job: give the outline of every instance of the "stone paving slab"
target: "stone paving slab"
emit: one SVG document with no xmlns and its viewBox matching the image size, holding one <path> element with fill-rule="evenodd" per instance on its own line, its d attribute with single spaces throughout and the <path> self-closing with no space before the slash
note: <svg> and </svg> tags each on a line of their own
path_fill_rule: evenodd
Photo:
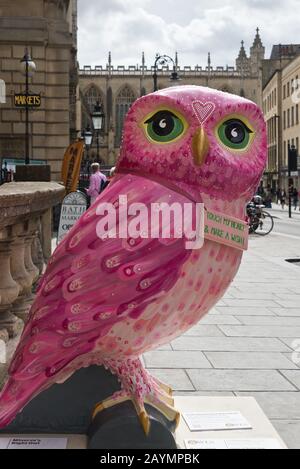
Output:
<svg viewBox="0 0 300 469">
<path fill-rule="evenodd" d="M 278 316 L 289 317 L 300 317 L 300 307 L 298 308 L 270 308 L 271 311 Z"/>
<path fill-rule="evenodd" d="M 266 414 L 270 419 L 300 419 L 300 393 L 296 392 L 238 392 L 237 395 L 242 396 L 250 396 L 255 398 Z"/>
<path fill-rule="evenodd" d="M 180 368 L 189 368 L 191 365 L 195 368 L 199 368 L 203 369 L 208 368 L 212 368 L 210 363 L 202 352 L 194 351 L 155 351 L 144 354 L 144 358 L 147 368 Z"/>
<path fill-rule="evenodd" d="M 257 308 L 264 307 L 274 308 L 283 306 L 285 306 L 279 303 L 280 299 L 277 301 L 265 299 L 265 300 L 250 298 L 252 299 L 228 299 L 224 300 L 224 303 L 229 307 L 237 307 L 235 308 L 244 307 L 255 307 Z"/>
<path fill-rule="evenodd" d="M 295 308 L 299 309 L 299 298 L 290 299 L 289 297 L 286 297 L 286 299 L 279 299 L 275 301 L 280 305 L 278 306 L 280 306 L 284 308 Z"/>
<path fill-rule="evenodd" d="M 300 431 L 300 420 L 271 420 L 272 425 L 273 425 L 281 437 L 287 445 L 289 449 L 299 449 L 300 447 L 299 439 Z"/>
<path fill-rule="evenodd" d="M 300 370 L 296 371 L 285 370 L 281 370 L 282 375 L 286 377 L 299 391 L 300 389 Z"/>
<path fill-rule="evenodd" d="M 187 350 L 218 351 L 242 351 L 265 352 L 289 352 L 290 348 L 281 341 L 275 338 L 252 338 L 230 337 L 220 337 L 216 338 L 210 337 L 189 337 L 181 337 L 172 342 L 172 348 L 175 350 Z"/>
<path fill-rule="evenodd" d="M 285 317 L 255 316 L 236 316 L 236 319 L 241 323 L 245 325 L 261 325 L 266 326 L 264 325 L 277 326 L 286 326 L 287 324 L 287 318 Z M 288 326 L 300 326 L 300 317 L 290 317 L 288 320 Z"/>
<path fill-rule="evenodd" d="M 151 369 L 151 374 L 157 378 L 161 381 L 166 383 L 172 387 L 173 391 L 191 391 L 195 389 L 185 370 L 181 369 L 163 369 Z"/>
<path fill-rule="evenodd" d="M 282 354 L 289 360 L 296 365 L 296 369 L 300 369 L 300 354 L 297 355 L 297 359 L 295 359 L 295 352 L 293 351 L 294 352 L 284 353 Z M 300 343 L 299 341 L 298 343 Z"/>
<path fill-rule="evenodd" d="M 206 315 L 201 321 L 201 325 L 241 325 L 241 323 L 238 319 L 231 315 L 221 314 L 215 314 L 213 315 L 211 314 Z"/>
<path fill-rule="evenodd" d="M 202 337 L 200 336 L 209 337 L 222 337 L 223 335 L 222 333 L 217 326 L 211 325 L 204 325 L 202 325 L 201 321 L 200 324 L 199 324 L 188 331 L 184 336 L 193 336 Z"/>
<path fill-rule="evenodd" d="M 187 373 L 195 389 L 205 391 L 205 390 L 212 391 L 274 391 L 294 391 L 297 389 L 278 372 L 273 370 L 233 370 L 229 369 L 223 370 L 203 370 L 187 369 Z"/>
<path fill-rule="evenodd" d="M 250 302 L 260 300 L 264 303 L 265 300 L 271 300 L 277 302 L 283 299 L 275 292 L 273 291 L 255 291 L 251 290 L 247 291 L 243 290 L 245 291 L 238 292 L 231 295 L 231 298 L 229 297 L 224 297 L 224 300 L 227 304 L 227 302 L 231 302 L 231 299 L 235 300 L 244 300 L 242 299 L 250 300 Z M 286 297 L 288 296 L 288 293 L 285 293 Z M 284 295 L 284 293 L 281 294 Z"/>
<path fill-rule="evenodd" d="M 243 315 L 260 316 L 275 316 L 275 313 L 276 309 L 272 309 L 272 310 L 266 307 L 261 307 L 257 308 L 256 306 L 254 307 L 239 307 L 241 308 L 233 307 L 222 307 L 217 305 L 217 306 L 214 311 L 214 314 L 231 314 L 234 316 L 238 315 L 239 316 Z M 212 315 L 212 312 L 208 313 Z"/>
<path fill-rule="evenodd" d="M 219 327 L 226 336 L 235 337 L 283 337 L 287 338 L 289 337 L 300 336 L 300 327 L 288 326 L 231 326 L 221 325 Z"/>
<path fill-rule="evenodd" d="M 204 352 L 207 358 L 214 368 L 221 369 L 259 369 L 276 370 L 280 369 L 293 370 L 299 368 L 287 357 L 280 353 L 245 352 L 237 351 L 239 352 Z"/>
<path fill-rule="evenodd" d="M 300 362 L 300 338 L 292 337 L 294 338 L 280 338 L 280 340 L 293 350 L 298 350 L 298 357 Z"/>
</svg>

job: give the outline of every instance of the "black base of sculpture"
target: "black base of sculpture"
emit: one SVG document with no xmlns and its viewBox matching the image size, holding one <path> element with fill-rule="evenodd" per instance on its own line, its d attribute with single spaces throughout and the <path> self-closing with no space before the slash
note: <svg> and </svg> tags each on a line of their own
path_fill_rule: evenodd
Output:
<svg viewBox="0 0 300 469">
<path fill-rule="evenodd" d="M 145 434 L 132 403 L 129 401 L 118 405 L 117 409 L 114 408 L 106 409 L 98 414 L 90 425 L 88 433 L 88 449 L 175 449 L 177 448 L 172 431 L 175 431 L 175 424 L 168 421 L 155 409 L 149 406 L 146 407 L 151 423 L 149 435 L 147 437 Z"/>
<path fill-rule="evenodd" d="M 88 434 L 88 449 L 95 449 L 176 449 L 176 444 L 172 433 L 174 429 L 169 421 L 152 407 L 147 407 L 151 420 L 151 429 L 149 434 L 146 438 L 131 401 L 126 402 L 100 412 L 92 422 L 91 416 L 96 404 L 110 396 L 115 392 L 120 390 L 120 386 L 116 378 L 103 368 L 95 366 L 86 369 L 82 369 L 75 373 L 68 381 L 60 385 L 55 385 L 35 398 L 16 418 L 10 426 L 0 432 L 8 434 Z"/>
</svg>

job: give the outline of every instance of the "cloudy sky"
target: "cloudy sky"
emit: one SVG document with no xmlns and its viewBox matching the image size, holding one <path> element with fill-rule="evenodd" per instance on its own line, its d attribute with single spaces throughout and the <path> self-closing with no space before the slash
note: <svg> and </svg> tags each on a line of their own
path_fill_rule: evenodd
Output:
<svg viewBox="0 0 300 469">
<path fill-rule="evenodd" d="M 273 43 L 300 43 L 299 24 L 300 0 L 88 0 L 78 0 L 79 8 L 79 57 L 80 65 L 106 65 L 108 52 L 111 49 L 114 65 L 134 65 L 141 62 L 141 51 L 145 51 L 146 63 L 152 66 L 156 52 L 173 56 L 176 49 L 179 53 L 180 65 L 205 65 L 207 60 L 207 51 L 211 52 L 213 66 L 222 65 L 233 65 L 240 46 L 240 41 L 244 39 L 247 50 L 252 44 L 257 26 L 260 27 L 262 39 L 269 55 Z"/>
</svg>

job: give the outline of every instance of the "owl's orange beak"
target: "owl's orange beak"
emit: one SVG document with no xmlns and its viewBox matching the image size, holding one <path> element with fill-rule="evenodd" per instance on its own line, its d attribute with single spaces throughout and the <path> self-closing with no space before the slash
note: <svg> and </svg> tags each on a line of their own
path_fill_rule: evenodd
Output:
<svg viewBox="0 0 300 469">
<path fill-rule="evenodd" d="M 192 148 L 194 160 L 196 165 L 201 166 L 205 162 L 209 149 L 210 146 L 208 138 L 206 133 L 202 126 L 200 127 L 195 134 L 193 138 L 192 144 Z"/>
</svg>

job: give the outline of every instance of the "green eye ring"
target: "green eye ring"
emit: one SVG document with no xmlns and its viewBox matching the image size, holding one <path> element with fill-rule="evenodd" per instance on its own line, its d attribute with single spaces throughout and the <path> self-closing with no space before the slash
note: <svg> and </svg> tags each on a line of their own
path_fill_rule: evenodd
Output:
<svg viewBox="0 0 300 469">
<path fill-rule="evenodd" d="M 187 124 L 184 118 L 178 114 L 170 110 L 166 109 L 161 109 L 147 118 L 143 125 L 145 130 L 146 136 L 152 141 L 156 143 L 163 144 L 174 142 L 180 138 L 186 130 Z"/>
<path fill-rule="evenodd" d="M 254 132 L 246 122 L 238 117 L 231 117 L 233 118 L 227 119 L 220 124 L 217 130 L 217 134 L 222 144 L 228 148 L 238 151 L 243 151 L 247 149 L 253 137 Z"/>
</svg>

